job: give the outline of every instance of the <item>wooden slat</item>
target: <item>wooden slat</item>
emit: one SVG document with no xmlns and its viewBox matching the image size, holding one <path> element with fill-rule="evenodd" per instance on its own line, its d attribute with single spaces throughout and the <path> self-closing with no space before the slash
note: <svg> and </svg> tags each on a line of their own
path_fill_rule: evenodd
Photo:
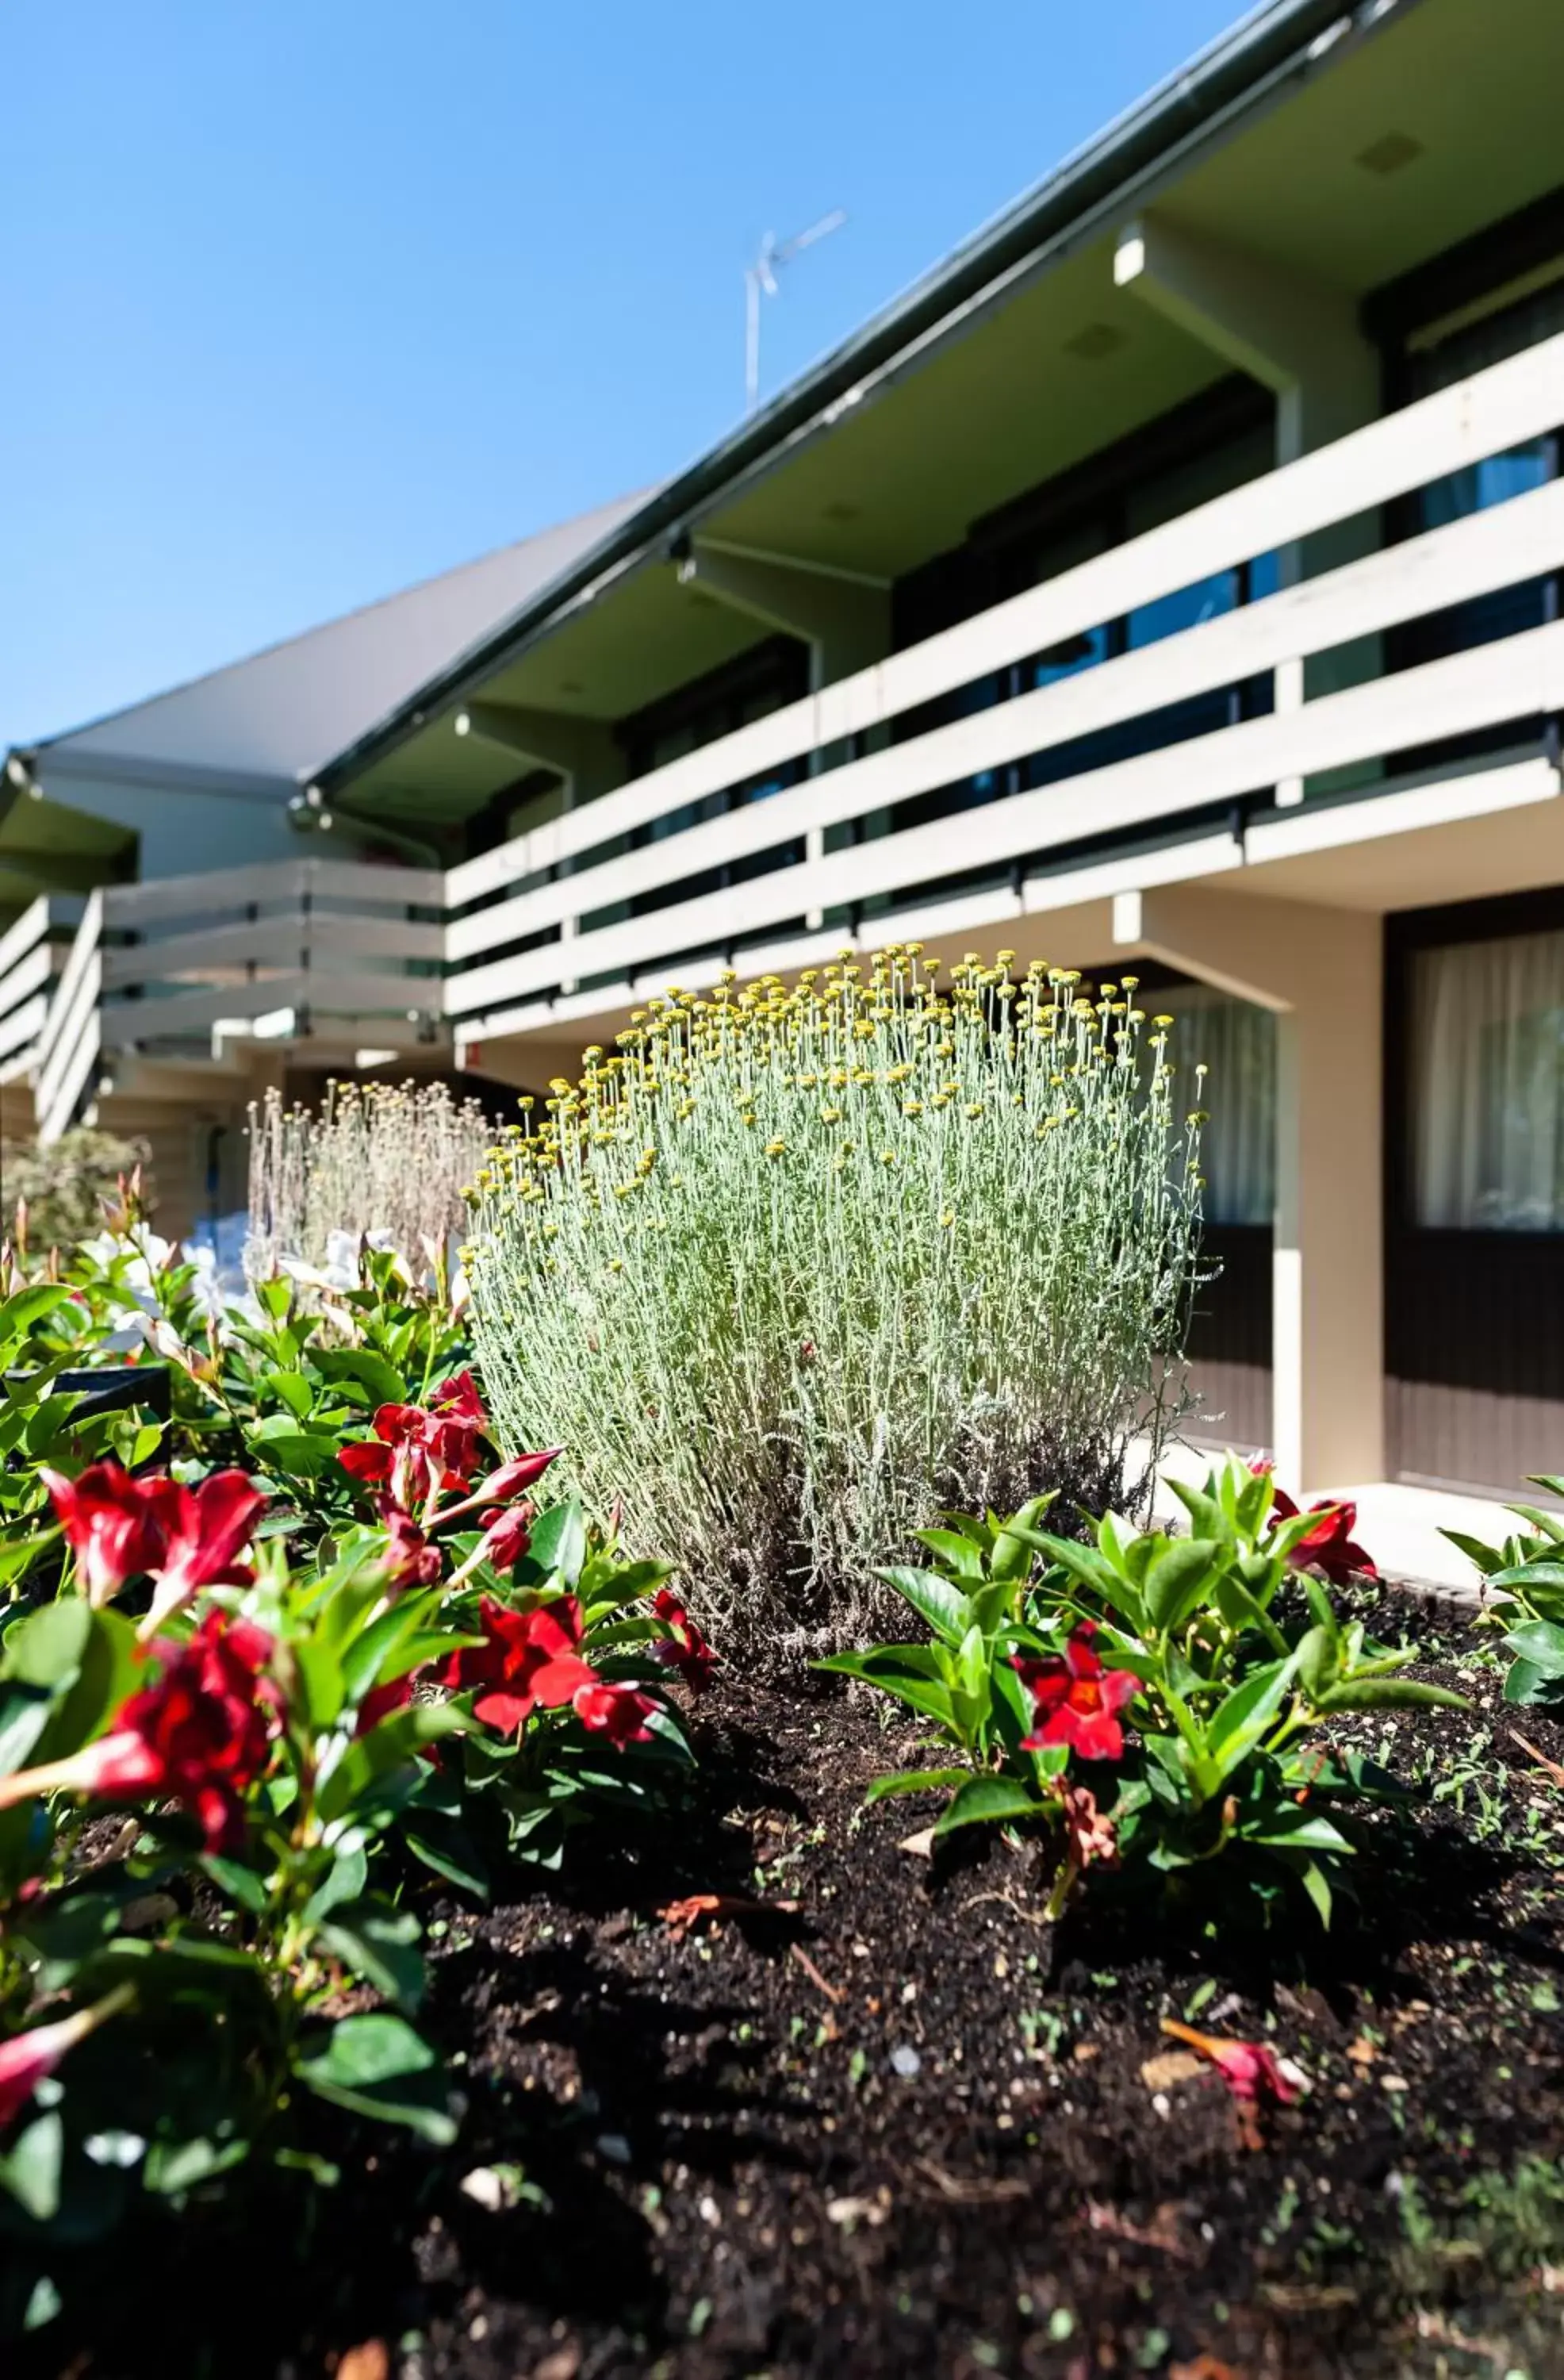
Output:
<svg viewBox="0 0 1564 2380">
<path fill-rule="evenodd" d="M 1564 480 L 1493 510 L 1480 513 L 1015 699 L 980 711 L 695 828 L 449 924 L 447 955 L 457 963 L 580 913 L 611 905 L 917 795 L 1273 669 L 1279 664 L 1370 636 L 1404 621 L 1540 575 L 1564 562 Z"/>
<path fill-rule="evenodd" d="M 438 923 L 408 921 L 398 917 L 316 911 L 280 917 L 236 921 L 104 951 L 103 981 L 111 988 L 151 983 L 250 963 L 270 967 L 310 965 L 331 967 L 369 956 L 434 962 L 443 956 L 443 929 Z"/>
<path fill-rule="evenodd" d="M 693 802 L 889 721 L 901 713 L 1254 556 L 1289 544 L 1555 427 L 1564 416 L 1564 334 L 1337 441 L 825 689 L 447 872 L 447 900 L 455 908 Z"/>
<path fill-rule="evenodd" d="M 1423 743 L 1564 706 L 1564 622 L 1552 625 L 1320 698 L 1300 710 L 1267 715 L 820 858 L 574 938 L 567 955 L 572 976 L 643 969 L 666 951 L 747 933 L 786 917 L 864 900 L 882 892 L 1179 813 L 1295 777 L 1378 758 L 1413 738 Z M 561 950 L 552 946 L 453 976 L 446 983 L 447 1012 L 455 1014 L 513 1001 L 560 978 Z"/>
</svg>

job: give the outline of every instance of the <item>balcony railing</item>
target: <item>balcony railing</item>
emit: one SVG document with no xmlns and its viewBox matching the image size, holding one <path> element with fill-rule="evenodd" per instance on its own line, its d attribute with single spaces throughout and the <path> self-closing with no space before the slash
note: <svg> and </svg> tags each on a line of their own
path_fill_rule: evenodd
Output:
<svg viewBox="0 0 1564 2380">
<path fill-rule="evenodd" d="M 45 894 L 33 902 L 0 938 L 0 1086 L 31 1079 L 38 1063 L 40 1044 L 83 905 L 79 899 Z"/>
<path fill-rule="evenodd" d="M 440 872 L 356 863 L 301 859 L 103 889 L 89 899 L 40 1029 L 34 1062 L 34 1097 L 40 1132 L 51 1138 L 69 1122 L 103 1068 L 127 1053 L 177 1061 L 218 1057 L 233 1043 L 252 1038 L 314 1038 L 333 1048 L 365 1043 L 394 1047 L 446 1038 L 442 999 L 443 879 Z"/>
<path fill-rule="evenodd" d="M 993 916 L 1085 896 L 1070 868 L 1122 839 L 1195 834 L 1221 805 L 1296 804 L 1309 777 L 1347 770 L 1392 780 L 1399 752 L 1554 715 L 1564 706 L 1564 625 L 1554 620 L 1510 638 L 1305 698 L 1305 664 L 1345 646 L 1362 647 L 1409 623 L 1544 576 L 1564 565 L 1564 481 L 1312 575 L 1298 575 L 1299 551 L 1367 515 L 1564 423 L 1564 336 L 1389 416 L 449 871 L 446 1007 L 467 1036 L 524 1031 L 622 1003 L 637 984 L 700 953 L 713 968 L 739 943 L 748 965 L 774 965 L 810 955 L 810 923 L 837 943 L 863 907 L 926 911 L 942 881 L 988 868 L 1012 877 Z M 1276 593 L 1076 674 L 899 739 L 895 728 L 927 707 L 1167 597 L 1279 549 L 1284 582 Z M 1271 708 L 1193 737 L 1067 773 L 1077 739 L 1154 725 L 1159 710 L 1257 680 L 1266 681 Z M 897 811 L 988 771 L 1022 779 L 1005 796 L 902 826 Z M 785 790 L 674 832 L 665 823 L 697 802 L 788 765 L 797 780 Z M 775 853 L 779 865 L 683 900 L 677 885 Z M 666 887 L 661 903 L 639 915 L 601 916 Z M 803 841 L 805 859 L 780 864 Z"/>
<path fill-rule="evenodd" d="M 263 1034 L 335 1048 L 544 1032 L 625 1006 L 638 983 L 700 982 L 734 956 L 751 970 L 806 964 L 858 933 L 961 931 L 1123 890 L 1557 795 L 1559 773 L 1543 741 L 1564 710 L 1564 622 L 1534 603 L 1531 625 L 1472 643 L 1460 608 L 1557 577 L 1564 564 L 1564 480 L 1373 551 L 1388 505 L 1555 431 L 1564 420 L 1564 337 L 1558 337 L 1359 431 L 446 872 L 304 859 L 94 893 L 63 957 L 59 904 L 36 904 L 0 942 L 0 1081 L 28 1072 L 45 1134 L 63 1128 L 121 1052 L 173 1058 Z M 1279 556 L 1277 592 L 1001 700 L 994 686 L 1101 628 L 1264 555 Z M 1459 631 L 1422 643 L 1437 655 L 1398 669 L 1412 624 L 1455 613 Z M 1226 724 L 1188 733 L 1190 711 L 1227 690 Z M 1460 749 L 1478 757 L 1426 766 L 1430 748 Z M 1336 789 L 1316 801 L 1308 782 L 1330 773 Z M 784 779 L 764 800 L 746 789 Z"/>
</svg>

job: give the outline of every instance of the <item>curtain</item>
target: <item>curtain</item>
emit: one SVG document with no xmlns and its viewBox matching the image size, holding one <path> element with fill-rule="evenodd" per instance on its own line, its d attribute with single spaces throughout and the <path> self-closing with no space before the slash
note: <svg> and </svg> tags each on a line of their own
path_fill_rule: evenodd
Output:
<svg viewBox="0 0 1564 2380">
<path fill-rule="evenodd" d="M 1207 986 L 1189 985 L 1141 996 L 1142 1005 L 1163 1009 L 1177 1020 L 1170 1050 L 1192 1105 L 1199 1104 L 1210 1116 L 1202 1132 L 1202 1172 L 1206 1181 L 1205 1215 L 1213 1223 L 1271 1224 L 1276 1195 L 1276 1040 L 1272 1014 Z M 1195 1067 L 1207 1067 L 1197 1103 L 1194 1097 Z"/>
<path fill-rule="evenodd" d="M 1413 955 L 1411 1007 L 1411 1119 L 1414 1218 L 1423 1225 L 1488 1230 L 1552 1231 L 1564 1228 L 1564 930 L 1433 949 Z"/>
</svg>

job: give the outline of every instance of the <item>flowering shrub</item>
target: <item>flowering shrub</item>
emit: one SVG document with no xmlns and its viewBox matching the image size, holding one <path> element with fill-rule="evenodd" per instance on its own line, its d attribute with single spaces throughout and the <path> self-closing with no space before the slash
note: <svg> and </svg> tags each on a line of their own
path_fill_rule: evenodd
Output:
<svg viewBox="0 0 1564 2380">
<path fill-rule="evenodd" d="M 405 1271 L 414 1278 L 444 1262 L 445 1249 L 466 1222 L 461 1195 L 492 1137 L 492 1124 L 476 1101 L 456 1099 L 442 1084 L 387 1086 L 332 1082 L 319 1109 L 287 1108 L 274 1091 L 250 1111 L 249 1229 L 245 1265 L 254 1278 L 267 1278 L 289 1259 L 321 1275 L 339 1270 L 338 1244 L 354 1250 L 362 1239 L 398 1255 Z"/>
<path fill-rule="evenodd" d="M 1170 1879 L 1228 1852 L 1264 1895 L 1291 1875 L 1328 1924 L 1333 1888 L 1353 1846 L 1332 1813 L 1341 1802 L 1394 1794 L 1395 1781 L 1360 1755 L 1310 1741 L 1332 1716 L 1378 1708 L 1466 1705 L 1450 1692 L 1397 1675 L 1413 1654 L 1369 1645 L 1361 1622 L 1340 1619 L 1323 1581 L 1371 1566 L 1351 1540 L 1352 1508 L 1318 1506 L 1299 1513 L 1261 1466 L 1250 1471 L 1231 1457 L 1197 1491 L 1171 1483 L 1191 1515 L 1192 1536 L 1134 1531 L 1109 1513 L 1087 1545 L 1043 1531 L 1037 1504 L 1002 1524 L 955 1518 L 951 1527 L 922 1533 L 938 1566 L 882 1573 L 928 1624 L 934 1641 L 835 1657 L 819 1666 L 863 1679 L 929 1719 L 964 1765 L 911 1770 L 877 1780 L 869 1798 L 926 1789 L 951 1791 L 937 1834 L 974 1822 L 1046 1820 L 1063 1832 L 1052 1905 L 1056 1913 L 1086 1864 L 1142 1862 Z M 1279 1592 L 1291 1575 L 1302 1583 L 1305 1614 L 1287 1617 Z M 1076 1764 L 1091 1764 L 1091 1786 L 1076 1776 Z"/>
<path fill-rule="evenodd" d="M 1502 1546 L 1491 1546 L 1458 1528 L 1440 1531 L 1474 1565 L 1483 1583 L 1483 1622 L 1504 1629 L 1509 1668 L 1503 1685 L 1506 1703 L 1544 1703 L 1557 1709 L 1564 1706 L 1564 1515 L 1536 1504 L 1510 1504 L 1509 1511 L 1528 1527 L 1506 1538 Z M 1533 1488 L 1546 1488 L 1550 1496 L 1564 1496 L 1564 1481 L 1546 1472 L 1533 1475 Z"/>
<path fill-rule="evenodd" d="M 1162 1018 L 1147 1026 L 1130 979 L 1086 1001 L 1073 973 L 961 963 L 945 984 L 916 946 L 894 947 L 865 965 L 851 955 L 785 991 L 778 980 L 649 1002 L 610 1057 L 592 1050 L 579 1084 L 557 1080 L 536 1131 L 516 1130 L 488 1161 L 472 1196 L 473 1342 L 505 1428 L 557 1439 L 588 1501 L 624 1491 L 647 1538 L 667 1548 L 704 1602 L 770 1633 L 846 1625 L 873 1576 L 945 1502 L 1012 1503 L 1050 1478 L 1087 1499 L 1118 1494 L 1132 1431 L 1158 1436 L 1180 1392 L 1178 1358 L 1195 1256 L 1197 1119 L 1183 1120 Z"/>
<path fill-rule="evenodd" d="M 188 1440 L 141 1412 L 70 1426 L 75 1401 L 46 1393 L 63 1358 L 40 1340 L 69 1303 L 67 1280 L 23 1286 L 0 1305 L 0 1364 L 18 1360 L 0 1429 L 44 1455 L 26 1503 L 7 1502 L 18 1595 L 0 1620 L 0 2234 L 30 2277 L 19 2301 L 42 2319 L 55 2244 L 101 2236 L 143 2194 L 177 2200 L 243 2164 L 302 2167 L 330 2179 L 318 2142 L 320 2104 L 408 2128 L 435 2145 L 454 2137 L 460 2105 L 430 2044 L 416 2029 L 425 1982 L 417 1864 L 482 1895 L 495 1857 L 557 1862 L 568 1830 L 592 1812 L 654 1810 L 688 1753 L 671 1688 L 703 1683 L 715 1658 L 669 1587 L 666 1566 L 630 1560 L 573 1500 L 538 1510 L 555 1449 L 501 1460 L 470 1372 L 438 1377 L 413 1400 L 394 1357 L 427 1369 L 442 1333 L 386 1275 L 384 1293 L 353 1309 L 358 1343 L 334 1347 L 290 1318 L 289 1293 L 191 1379 L 208 1397 L 213 1436 L 269 1466 L 154 1465 Z M 262 1396 L 275 1398 L 313 1447 L 279 1453 Z"/>
</svg>

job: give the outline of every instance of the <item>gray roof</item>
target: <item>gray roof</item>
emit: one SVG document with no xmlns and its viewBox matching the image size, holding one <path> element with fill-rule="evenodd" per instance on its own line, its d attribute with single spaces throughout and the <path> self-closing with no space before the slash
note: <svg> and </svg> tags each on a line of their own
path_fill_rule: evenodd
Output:
<svg viewBox="0 0 1564 2380">
<path fill-rule="evenodd" d="M 226 779 L 309 782 L 320 767 L 495 630 L 645 501 L 640 494 L 601 506 L 146 700 L 32 747 L 44 771 L 52 760 L 72 771 L 151 777 L 160 770 Z"/>
</svg>

